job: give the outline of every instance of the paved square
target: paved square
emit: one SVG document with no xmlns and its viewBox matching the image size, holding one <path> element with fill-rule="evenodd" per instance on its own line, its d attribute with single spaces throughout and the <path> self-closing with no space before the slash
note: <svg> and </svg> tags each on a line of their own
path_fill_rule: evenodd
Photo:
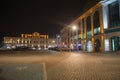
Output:
<svg viewBox="0 0 120 80">
<path fill-rule="evenodd" d="M 44 79 L 43 64 L 3 64 L 5 65 L 0 65 L 0 80 L 43 80 Z"/>
<path fill-rule="evenodd" d="M 104 53 L 94 53 L 76 52 L 53 52 L 49 51 L 45 52 L 35 51 L 27 51 L 23 52 L 19 51 L 20 52 L 4 52 L 0 54 L 0 64 L 4 64 L 2 65 L 0 65 L 0 80 L 44 80 L 42 79 L 47 80 L 120 80 L 120 53 L 119 55 L 112 53 L 102 54 Z M 45 65 L 44 65 L 40 63 L 45 63 Z"/>
</svg>

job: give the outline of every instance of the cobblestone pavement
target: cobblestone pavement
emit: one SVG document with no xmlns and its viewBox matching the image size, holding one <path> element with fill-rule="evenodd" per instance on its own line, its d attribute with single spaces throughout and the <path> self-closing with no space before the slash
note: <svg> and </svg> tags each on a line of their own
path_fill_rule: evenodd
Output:
<svg viewBox="0 0 120 80">
<path fill-rule="evenodd" d="M 45 54 L 37 52 L 31 52 L 27 51 L 29 52 L 17 52 L 17 54 L 4 54 L 6 55 L 1 54 L 0 57 L 0 64 L 19 64 L 23 63 L 30 64 L 38 64 L 45 63 L 46 65 L 46 70 L 47 75 L 45 75 L 47 80 L 120 80 L 120 55 L 111 55 L 107 54 L 101 55 L 89 53 L 77 52 L 45 52 Z"/>
<path fill-rule="evenodd" d="M 55 65 L 49 69 L 47 70 L 48 80 L 120 80 L 120 56 L 101 56 L 86 54 L 88 55 L 77 53 L 70 53 L 70 57 L 69 57 L 61 62 Z"/>
</svg>

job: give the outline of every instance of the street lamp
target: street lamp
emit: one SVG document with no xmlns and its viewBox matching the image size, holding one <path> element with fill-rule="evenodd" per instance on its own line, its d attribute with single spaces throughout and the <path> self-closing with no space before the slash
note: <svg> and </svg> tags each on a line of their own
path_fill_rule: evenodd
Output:
<svg viewBox="0 0 120 80">
<path fill-rule="evenodd" d="M 77 30 L 77 27 L 75 26 L 72 27 L 73 30 Z"/>
<path fill-rule="evenodd" d="M 76 33 L 76 39 L 75 42 L 73 37 L 74 45 L 74 47 L 75 45 L 77 50 L 78 48 L 78 31 L 76 30 L 78 30 L 77 26 L 73 25 L 75 26 L 72 26 L 72 31 L 73 29 Z"/>
</svg>

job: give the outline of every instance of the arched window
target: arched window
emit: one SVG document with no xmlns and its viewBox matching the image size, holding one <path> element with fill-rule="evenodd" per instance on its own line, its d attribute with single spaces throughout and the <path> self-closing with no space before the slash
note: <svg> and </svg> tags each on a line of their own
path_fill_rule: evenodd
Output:
<svg viewBox="0 0 120 80">
<path fill-rule="evenodd" d="M 99 11 L 96 11 L 93 18 L 94 24 L 94 35 L 96 35 L 100 33 L 100 20 L 99 15 Z"/>
<path fill-rule="evenodd" d="M 39 38 L 40 36 L 41 35 L 37 32 L 34 32 L 33 35 L 34 38 Z"/>
<path fill-rule="evenodd" d="M 78 36 L 80 33 L 80 26 L 81 22 L 78 22 Z"/>
<path fill-rule="evenodd" d="M 82 19 L 82 33 L 83 33 L 82 37 L 84 38 L 84 32 L 85 34 L 84 29 L 84 19 Z"/>
<path fill-rule="evenodd" d="M 87 35 L 86 33 L 87 37 L 91 37 L 91 17 L 89 15 L 86 20 L 86 27 Z"/>
</svg>

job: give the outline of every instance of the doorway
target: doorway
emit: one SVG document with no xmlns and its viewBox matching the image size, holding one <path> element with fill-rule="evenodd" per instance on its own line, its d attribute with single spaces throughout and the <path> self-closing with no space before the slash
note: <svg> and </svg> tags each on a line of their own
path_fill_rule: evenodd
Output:
<svg viewBox="0 0 120 80">
<path fill-rule="evenodd" d="M 95 51 L 98 52 L 100 51 L 101 43 L 100 45 L 100 41 L 101 40 L 97 39 L 95 41 Z"/>
<path fill-rule="evenodd" d="M 116 36 L 115 36 L 111 38 L 112 47 L 112 51 L 116 51 L 120 50 L 120 37 Z"/>
</svg>

